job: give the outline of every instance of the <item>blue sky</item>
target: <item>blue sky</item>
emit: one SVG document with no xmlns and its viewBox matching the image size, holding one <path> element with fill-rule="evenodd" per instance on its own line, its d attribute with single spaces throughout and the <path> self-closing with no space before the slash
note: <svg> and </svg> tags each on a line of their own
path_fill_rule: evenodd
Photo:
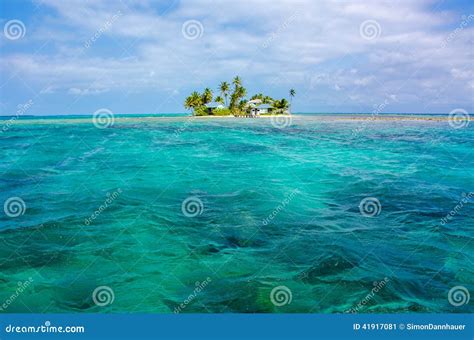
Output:
<svg viewBox="0 0 474 340">
<path fill-rule="evenodd" d="M 275 97 L 287 96 L 289 88 L 296 88 L 293 112 L 449 112 L 459 107 L 473 113 L 474 80 L 474 1 L 401 0 L 397 1 L 314 1 L 308 0 L 256 1 L 222 1 L 200 0 L 191 1 L 103 0 L 48 0 L 26 1 L 2 0 L 0 7 L 0 22 L 2 29 L 0 39 L 0 115 L 29 114 L 90 114 L 103 107 L 117 113 L 151 113 L 184 112 L 182 104 L 189 92 L 209 86 L 216 91 L 219 82 L 240 74 L 249 93 L 262 92 Z M 28 103 L 26 110 L 18 110 Z"/>
</svg>

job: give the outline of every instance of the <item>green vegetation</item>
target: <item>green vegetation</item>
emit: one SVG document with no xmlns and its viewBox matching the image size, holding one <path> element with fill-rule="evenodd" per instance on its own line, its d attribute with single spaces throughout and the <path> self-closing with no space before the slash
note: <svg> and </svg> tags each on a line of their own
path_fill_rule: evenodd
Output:
<svg viewBox="0 0 474 340">
<path fill-rule="evenodd" d="M 222 82 L 220 85 L 219 89 L 220 89 L 222 96 L 224 96 L 225 100 L 224 104 L 227 106 L 227 100 L 230 88 L 228 83 L 226 82 Z"/>
<path fill-rule="evenodd" d="M 232 114 L 230 110 L 230 109 L 223 107 L 225 108 L 220 108 L 213 110 L 212 115 L 219 116 L 227 116 Z"/>
<path fill-rule="evenodd" d="M 290 100 L 290 110 L 291 112 L 292 100 L 296 93 L 294 89 L 293 88 L 289 90 Z"/>
<path fill-rule="evenodd" d="M 276 100 L 273 102 L 273 106 L 281 111 L 283 111 L 288 110 L 289 106 L 289 105 L 288 101 L 284 98 L 280 100 Z"/>
<path fill-rule="evenodd" d="M 213 94 L 211 90 L 208 88 L 206 88 L 203 93 L 202 96 L 202 102 L 203 104 L 207 104 L 211 102 L 213 98 Z"/>
<path fill-rule="evenodd" d="M 184 105 L 185 108 L 192 111 L 193 115 L 198 116 L 204 116 L 208 115 L 223 116 L 231 115 L 238 116 L 253 116 L 273 114 L 289 114 L 292 100 L 296 93 L 294 89 L 290 89 L 290 102 L 286 99 L 275 99 L 267 95 L 260 93 L 254 95 L 247 101 L 247 90 L 242 84 L 241 77 L 237 76 L 233 79 L 231 84 L 225 81 L 220 83 L 218 90 L 219 95 L 215 96 L 210 88 L 205 88 L 202 94 L 196 91 L 192 92 L 185 100 Z"/>
</svg>

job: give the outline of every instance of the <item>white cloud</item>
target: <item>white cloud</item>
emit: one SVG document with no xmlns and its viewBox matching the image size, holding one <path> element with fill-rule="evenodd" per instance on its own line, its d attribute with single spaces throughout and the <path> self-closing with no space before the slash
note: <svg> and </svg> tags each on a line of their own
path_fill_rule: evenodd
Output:
<svg viewBox="0 0 474 340">
<path fill-rule="evenodd" d="M 158 2 L 158 9 L 146 1 L 101 1 L 86 2 L 79 0 L 66 1 L 42 0 L 40 4 L 54 10 L 36 31 L 31 32 L 31 39 L 43 39 L 53 32 L 59 32 L 55 50 L 36 53 L 18 53 L 6 55 L 1 60 L 1 69 L 17 71 L 25 79 L 37 83 L 40 88 L 78 95 L 89 94 L 100 94 L 108 90 L 135 91 L 158 88 L 169 89 L 176 95 L 182 87 L 199 87 L 239 74 L 251 82 L 262 82 L 272 86 L 292 86 L 301 89 L 295 103 L 313 99 L 315 87 L 336 103 L 340 98 L 332 98 L 335 89 L 342 97 L 363 102 L 382 102 L 388 95 L 418 104 L 427 104 L 440 96 L 446 96 L 449 100 L 469 102 L 473 81 L 472 61 L 474 57 L 472 46 L 473 28 L 467 27 L 457 33 L 455 38 L 443 45 L 450 33 L 448 25 L 455 27 L 460 16 L 449 12 L 431 12 L 432 1 L 377 1 L 353 2 L 300 0 L 219 2 L 204 0 L 188 2 L 169 8 L 170 2 Z M 185 39 L 181 33 L 182 23 L 190 19 L 200 20 L 204 28 L 202 38 L 194 40 Z M 359 35 L 359 26 L 366 19 L 376 20 L 382 29 L 379 37 L 370 42 Z M 89 49 L 84 50 L 82 45 L 118 11 L 122 13 Z M 449 87 L 444 86 L 454 79 L 461 79 Z"/>
<path fill-rule="evenodd" d="M 354 82 L 355 85 L 366 86 L 373 81 L 374 77 L 372 76 L 366 76 L 368 77 L 358 78 L 360 79 L 355 79 Z"/>
<path fill-rule="evenodd" d="M 110 90 L 106 88 L 86 88 L 82 89 L 76 88 L 70 88 L 68 91 L 69 94 L 78 95 L 95 95 L 107 92 Z"/>
<path fill-rule="evenodd" d="M 55 87 L 51 86 L 46 86 L 46 87 L 40 90 L 40 94 L 52 94 L 56 92 L 55 89 Z"/>
</svg>

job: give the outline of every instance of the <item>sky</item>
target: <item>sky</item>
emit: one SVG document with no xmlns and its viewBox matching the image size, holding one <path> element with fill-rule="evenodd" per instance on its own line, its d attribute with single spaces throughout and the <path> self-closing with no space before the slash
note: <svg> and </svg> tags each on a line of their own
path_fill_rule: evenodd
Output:
<svg viewBox="0 0 474 340">
<path fill-rule="evenodd" d="M 99 109 L 105 108 L 115 113 L 166 113 L 185 112 L 183 101 L 193 91 L 210 87 L 217 94 L 218 84 L 239 75 L 249 94 L 262 92 L 273 97 L 288 97 L 288 90 L 294 87 L 293 112 L 368 112 L 447 113 L 457 109 L 474 112 L 474 1 L 406 0 L 327 1 L 297 0 L 241 0 L 237 1 L 199 0 L 188 1 L 108 0 L 1 0 L 0 9 L 0 115 L 36 115 L 91 114 Z"/>
</svg>

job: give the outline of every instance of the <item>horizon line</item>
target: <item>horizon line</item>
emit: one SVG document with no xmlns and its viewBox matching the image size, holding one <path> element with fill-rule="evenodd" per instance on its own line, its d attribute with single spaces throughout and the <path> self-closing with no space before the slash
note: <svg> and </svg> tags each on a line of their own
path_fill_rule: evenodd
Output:
<svg viewBox="0 0 474 340">
<path fill-rule="evenodd" d="M 359 114 L 382 115 L 398 114 L 417 115 L 449 115 L 449 112 L 430 112 L 426 113 L 420 112 L 380 112 L 376 113 L 372 112 L 311 112 L 295 112 L 291 115 L 308 114 Z M 18 117 L 16 118 L 25 117 L 41 117 L 64 116 L 92 116 L 95 114 L 93 113 L 81 113 L 59 114 L 30 114 L 26 115 L 10 114 L 0 114 L 0 117 Z M 191 113 L 183 112 L 159 112 L 155 113 L 112 113 L 115 115 L 159 115 L 188 114 L 192 115 Z"/>
</svg>

